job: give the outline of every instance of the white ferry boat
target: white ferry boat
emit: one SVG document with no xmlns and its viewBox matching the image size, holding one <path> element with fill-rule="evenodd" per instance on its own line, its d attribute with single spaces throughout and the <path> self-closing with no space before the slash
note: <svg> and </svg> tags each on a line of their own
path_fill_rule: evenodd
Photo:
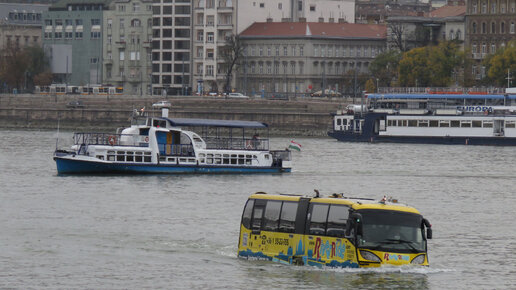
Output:
<svg viewBox="0 0 516 290">
<path fill-rule="evenodd" d="M 75 133 L 73 138 L 74 142 L 70 150 L 56 150 L 54 156 L 59 174 L 106 173 L 262 173 L 278 173 L 291 171 L 291 152 L 287 150 L 269 150 L 268 125 L 263 123 L 250 121 L 236 121 L 200 119 L 168 118 L 168 109 L 163 109 L 162 117 L 133 116 L 131 127 L 117 130 L 117 134 L 97 133 Z M 245 129 L 253 131 L 261 129 L 267 130 L 267 138 L 246 137 Z M 182 127 L 201 127 L 206 136 L 202 137 L 195 132 L 182 129 Z M 229 132 L 229 137 L 220 136 L 222 131 Z M 209 132 L 215 132 L 216 136 L 207 136 Z M 238 130 L 238 135 L 233 131 Z"/>
<path fill-rule="evenodd" d="M 367 98 L 367 105 L 349 105 L 346 110 L 338 111 L 333 118 L 333 129 L 327 134 L 343 142 L 383 142 L 406 143 L 450 144 L 516 146 L 516 95 L 500 94 L 485 94 L 481 95 L 459 94 L 370 94 Z"/>
</svg>

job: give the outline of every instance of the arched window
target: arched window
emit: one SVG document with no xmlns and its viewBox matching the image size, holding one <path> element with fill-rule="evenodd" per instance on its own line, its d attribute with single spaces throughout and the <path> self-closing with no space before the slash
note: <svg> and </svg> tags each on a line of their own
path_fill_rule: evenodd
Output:
<svg viewBox="0 0 516 290">
<path fill-rule="evenodd" d="M 461 30 L 459 28 L 456 33 L 456 35 L 455 39 L 459 40 L 463 39 L 462 38 Z"/>
<path fill-rule="evenodd" d="M 132 19 L 131 22 L 131 27 L 140 27 L 141 25 L 141 21 L 138 19 Z"/>
<path fill-rule="evenodd" d="M 485 22 L 482 22 L 482 26 L 481 33 L 483 34 L 487 33 L 487 26 Z"/>
<path fill-rule="evenodd" d="M 506 23 L 502 22 L 500 24 L 500 33 L 503 34 L 505 33 L 505 24 Z"/>
<path fill-rule="evenodd" d="M 452 28 L 449 33 L 449 39 L 452 40 L 454 39 L 454 31 Z"/>
</svg>

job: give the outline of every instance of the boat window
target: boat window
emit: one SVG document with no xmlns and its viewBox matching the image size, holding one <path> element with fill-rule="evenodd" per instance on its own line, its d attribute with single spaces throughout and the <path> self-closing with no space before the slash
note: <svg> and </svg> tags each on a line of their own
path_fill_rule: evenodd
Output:
<svg viewBox="0 0 516 290">
<path fill-rule="evenodd" d="M 142 162 L 143 158 L 142 160 L 142 156 L 137 156 L 139 155 L 135 156 L 135 161 L 138 162 Z"/>
<path fill-rule="evenodd" d="M 430 120 L 429 123 L 429 127 L 438 127 L 439 125 L 439 124 L 438 120 Z"/>
<path fill-rule="evenodd" d="M 254 203 L 254 199 L 249 199 L 251 200 L 248 200 L 244 209 L 243 215 L 242 218 L 242 224 L 244 227 L 249 229 L 250 227 L 252 212 L 253 207 Z"/>
<path fill-rule="evenodd" d="M 176 162 L 176 158 L 172 157 L 168 157 L 167 160 L 169 162 Z"/>
<path fill-rule="evenodd" d="M 397 121 L 395 120 L 388 120 L 388 126 L 397 126 Z"/>
<path fill-rule="evenodd" d="M 117 155 L 117 161 L 125 161 L 125 156 L 123 155 Z M 119 154 L 123 154 L 123 152 L 116 152 Z"/>
<path fill-rule="evenodd" d="M 325 229 L 327 217 L 328 209 L 329 205 L 327 204 L 311 204 L 310 217 L 309 234 L 314 235 L 324 235 L 325 233 Z"/>
<path fill-rule="evenodd" d="M 461 121 L 461 127 L 471 127 L 471 121 L 469 120 L 465 120 L 467 121 Z"/>
<path fill-rule="evenodd" d="M 407 124 L 407 120 L 398 120 L 398 127 L 399 125 L 400 127 L 399 123 L 400 124 L 399 122 L 402 122 L 402 125 L 401 126 L 405 126 L 406 128 Z"/>
<path fill-rule="evenodd" d="M 441 120 L 440 123 L 440 127 L 450 127 L 450 121 L 446 120 Z"/>
<path fill-rule="evenodd" d="M 343 119 L 342 122 L 342 124 L 346 126 L 348 121 L 347 119 Z"/>
<path fill-rule="evenodd" d="M 429 126 L 428 121 L 429 120 L 419 120 L 418 125 L 418 127 L 427 127 Z"/>
<path fill-rule="evenodd" d="M 346 226 L 349 213 L 349 209 L 347 206 L 339 205 L 331 205 L 328 216 L 327 231 L 327 236 L 340 237 L 344 237 L 345 233 Z"/>
<path fill-rule="evenodd" d="M 151 162 L 151 156 L 146 156 L 148 155 L 144 156 L 144 162 Z"/>
<path fill-rule="evenodd" d="M 135 161 L 134 160 L 134 157 L 133 152 L 127 152 L 126 161 L 131 162 Z"/>
<path fill-rule="evenodd" d="M 411 127 L 417 127 L 417 120 L 408 120 L 408 126 Z"/>
<path fill-rule="evenodd" d="M 281 215 L 279 225 L 279 231 L 281 232 L 290 233 L 294 233 L 295 229 L 295 223 L 297 211 L 298 203 L 296 202 L 283 202 L 283 205 L 281 211 Z"/>
<path fill-rule="evenodd" d="M 202 143 L 202 139 L 196 134 L 193 134 L 192 136 L 194 141 L 197 143 Z"/>
<path fill-rule="evenodd" d="M 222 164 L 222 160 L 219 156 L 219 158 L 215 158 L 214 161 L 215 164 Z"/>
<path fill-rule="evenodd" d="M 340 126 L 342 122 L 341 123 L 341 119 L 337 119 L 336 122 L 337 120 L 337 125 Z"/>
<path fill-rule="evenodd" d="M 473 120 L 472 123 L 472 127 L 478 127 L 476 128 L 481 127 L 482 127 L 482 121 L 478 120 Z"/>
<path fill-rule="evenodd" d="M 282 203 L 281 201 L 272 201 L 270 199 L 267 203 L 265 210 L 262 229 L 266 231 L 277 231 L 278 229 L 280 212 Z"/>
<path fill-rule="evenodd" d="M 483 121 L 483 127 L 486 128 L 492 128 L 493 126 L 493 122 L 491 121 Z"/>
<path fill-rule="evenodd" d="M 166 121 L 164 120 L 159 120 L 153 119 L 153 127 L 161 127 L 166 128 Z"/>
<path fill-rule="evenodd" d="M 452 127 L 460 127 L 460 121 L 458 120 L 452 120 L 451 122 L 450 120 L 451 126 Z"/>
<path fill-rule="evenodd" d="M 505 127 L 508 128 L 516 128 L 516 122 L 514 121 L 506 121 L 505 123 Z"/>
</svg>

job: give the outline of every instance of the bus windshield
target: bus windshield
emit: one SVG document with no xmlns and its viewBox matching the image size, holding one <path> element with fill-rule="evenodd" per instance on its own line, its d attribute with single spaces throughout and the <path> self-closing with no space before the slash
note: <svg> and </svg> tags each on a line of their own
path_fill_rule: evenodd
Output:
<svg viewBox="0 0 516 290">
<path fill-rule="evenodd" d="M 413 253 L 426 252 L 426 244 L 423 237 L 422 224 L 422 217 L 417 214 L 396 211 L 384 210 L 363 210 L 358 212 L 362 215 L 362 235 L 358 237 L 358 247 L 387 252 Z"/>
</svg>

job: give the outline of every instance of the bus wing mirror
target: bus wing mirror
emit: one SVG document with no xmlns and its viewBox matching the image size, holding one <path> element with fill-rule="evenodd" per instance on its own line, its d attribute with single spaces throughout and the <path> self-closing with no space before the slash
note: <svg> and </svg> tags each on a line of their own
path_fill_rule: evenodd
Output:
<svg viewBox="0 0 516 290">
<path fill-rule="evenodd" d="M 432 239 L 432 230 L 430 222 L 426 219 L 423 219 L 422 221 L 424 225 L 427 229 L 427 234 L 426 232 L 427 239 Z"/>
</svg>

